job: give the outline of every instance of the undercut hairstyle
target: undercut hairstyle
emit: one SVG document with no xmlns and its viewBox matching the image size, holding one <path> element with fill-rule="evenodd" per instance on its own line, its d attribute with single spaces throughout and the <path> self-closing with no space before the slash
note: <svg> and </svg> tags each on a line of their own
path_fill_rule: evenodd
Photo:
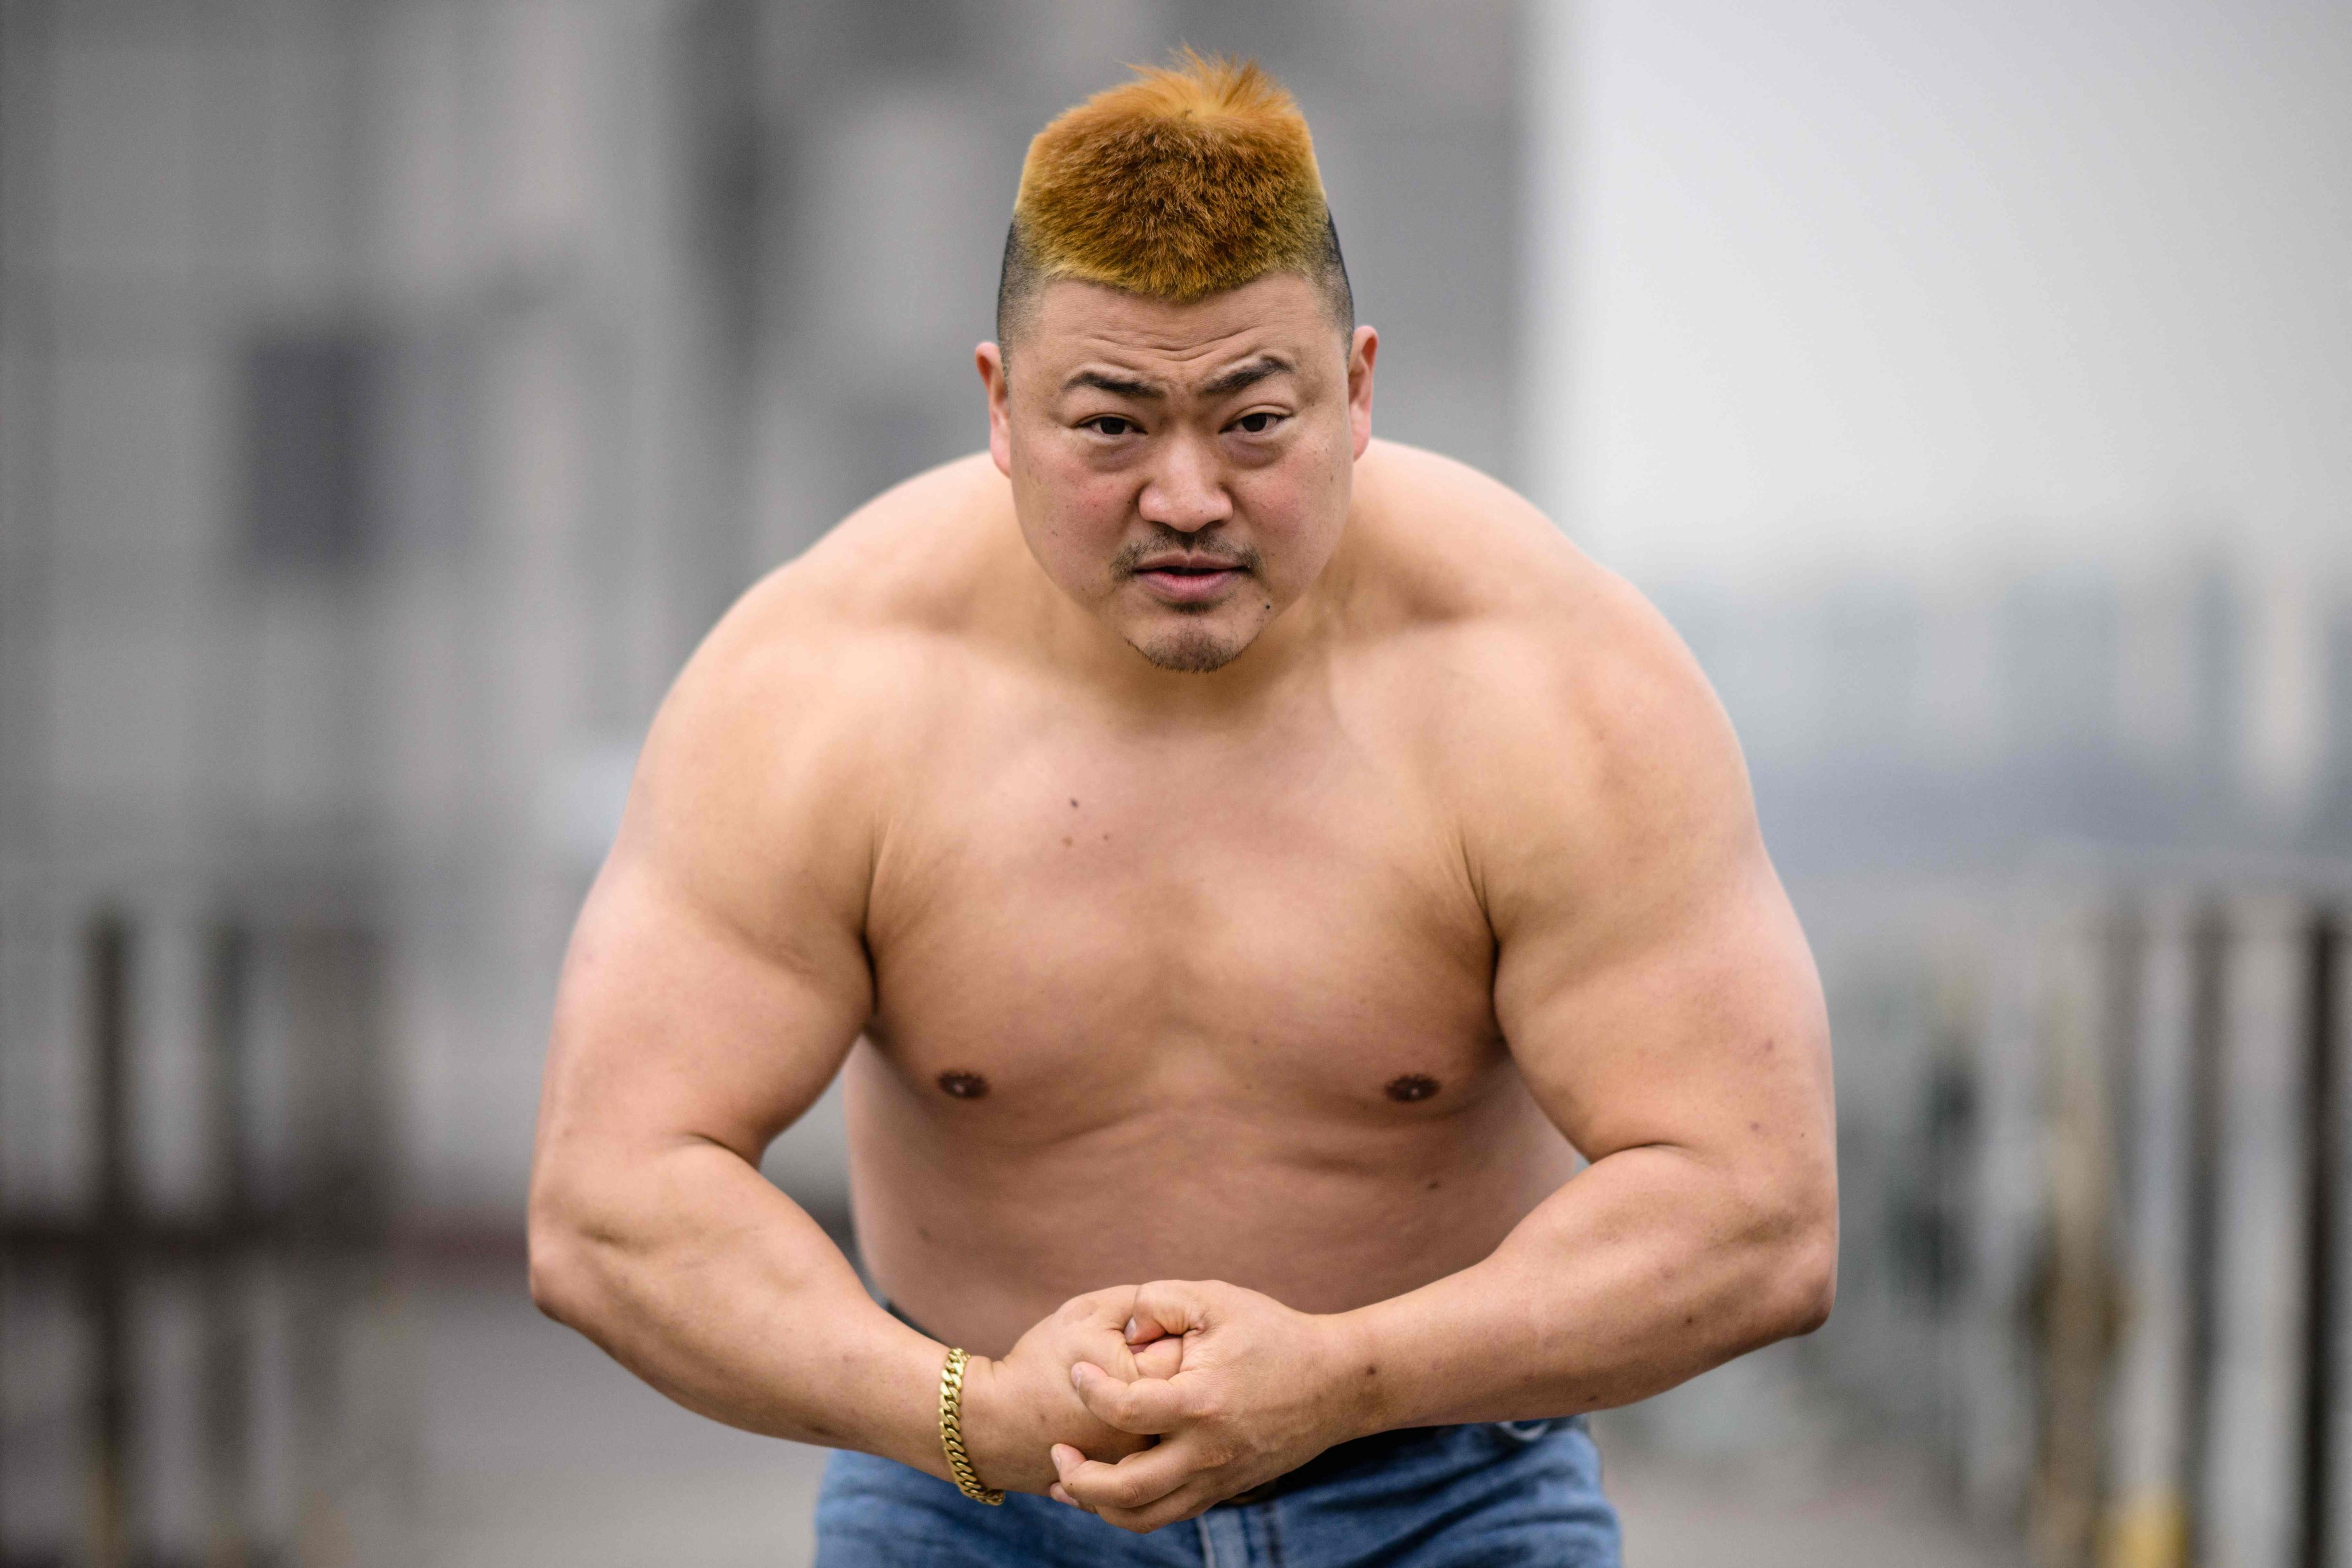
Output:
<svg viewBox="0 0 2352 1568">
<path fill-rule="evenodd" d="M 1343 337 L 1354 331 L 1352 295 L 1304 116 L 1287 91 L 1253 61 L 1202 57 L 1184 47 L 1167 68 L 1134 67 L 1135 79 L 1097 94 L 1051 121 L 1029 146 L 1004 250 L 997 302 L 997 341 L 1005 347 L 1032 321 L 1044 286 L 1056 279 L 1073 279 L 1184 304 L 1279 271 L 1297 273 L 1317 287 Z"/>
</svg>

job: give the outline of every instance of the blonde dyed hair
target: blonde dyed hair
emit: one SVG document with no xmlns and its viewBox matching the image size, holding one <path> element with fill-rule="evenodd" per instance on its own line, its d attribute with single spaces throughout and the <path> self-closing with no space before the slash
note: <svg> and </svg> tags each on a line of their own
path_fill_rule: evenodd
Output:
<svg viewBox="0 0 2352 1568">
<path fill-rule="evenodd" d="M 1065 277 L 1185 304 L 1277 272 L 1296 272 L 1320 287 L 1343 330 L 1352 330 L 1352 300 L 1307 122 L 1287 90 L 1254 61 L 1202 57 L 1186 47 L 1165 68 L 1134 67 L 1135 78 L 1065 111 L 1037 134 L 1028 149 L 1007 242 L 997 304 L 1000 342 L 1024 324 L 1045 283 Z"/>
</svg>

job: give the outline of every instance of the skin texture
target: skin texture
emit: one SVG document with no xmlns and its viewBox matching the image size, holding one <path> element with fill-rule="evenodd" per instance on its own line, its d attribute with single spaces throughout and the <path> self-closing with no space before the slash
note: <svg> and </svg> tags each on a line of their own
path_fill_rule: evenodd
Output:
<svg viewBox="0 0 2352 1568">
<path fill-rule="evenodd" d="M 1567 1414 L 1639 1399 L 1827 1315 L 1837 1246 L 1828 1037 L 1811 958 L 1759 838 L 1738 750 L 1704 679 L 1657 615 L 1503 487 L 1442 458 L 1370 439 L 1375 333 L 1339 338 L 1306 280 L 1282 274 L 1182 307 L 1068 281 L 1050 285 L 1011 359 L 982 344 L 992 448 L 889 491 L 744 597 L 688 665 L 649 735 L 619 839 L 583 911 L 560 993 L 530 1205 L 535 1298 L 682 1404 L 749 1429 L 875 1452 L 943 1476 L 934 1405 L 945 1346 L 883 1313 L 817 1226 L 756 1173 L 761 1149 L 845 1072 L 856 1224 L 874 1279 L 919 1323 L 971 1351 L 964 1436 L 986 1483 L 1052 1494 L 1138 1531 L 1188 1517 L 1352 1436 L 1398 1426 Z"/>
</svg>

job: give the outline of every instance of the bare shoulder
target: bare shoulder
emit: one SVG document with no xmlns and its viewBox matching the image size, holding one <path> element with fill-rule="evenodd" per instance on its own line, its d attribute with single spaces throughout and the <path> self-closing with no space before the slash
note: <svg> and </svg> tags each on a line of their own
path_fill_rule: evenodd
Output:
<svg viewBox="0 0 2352 1568">
<path fill-rule="evenodd" d="M 657 862 L 718 904 L 749 910 L 771 905 L 784 862 L 799 875 L 815 875 L 829 898 L 860 902 L 878 788 L 916 739 L 925 690 L 941 667 L 936 649 L 973 599 L 974 577 L 992 569 L 994 508 L 1009 508 L 1001 479 L 984 458 L 961 460 L 915 477 L 861 507 L 803 553 L 751 586 L 717 624 L 689 660 L 658 711 L 643 752 L 616 853 Z"/>
<path fill-rule="evenodd" d="M 1579 551 L 1532 505 L 1498 482 L 1451 459 L 1391 444 L 1374 449 L 1365 576 L 1397 584 L 1381 591 L 1396 596 L 1381 616 L 1397 639 L 1400 683 L 1413 692 L 1430 763 L 1461 816 L 1465 845 L 1498 924 L 1540 889 L 1659 871 L 1744 854 L 1755 833 L 1745 765 L 1719 702 L 1678 635 L 1636 590 Z"/>
<path fill-rule="evenodd" d="M 953 630 L 969 609 L 977 579 L 1001 567 L 1006 542 L 1017 538 L 1008 485 L 983 453 L 937 467 L 898 484 L 856 510 L 794 560 L 778 568 L 747 592 L 714 634 L 713 645 L 741 654 L 767 646 L 841 646 L 868 638 Z"/>
</svg>

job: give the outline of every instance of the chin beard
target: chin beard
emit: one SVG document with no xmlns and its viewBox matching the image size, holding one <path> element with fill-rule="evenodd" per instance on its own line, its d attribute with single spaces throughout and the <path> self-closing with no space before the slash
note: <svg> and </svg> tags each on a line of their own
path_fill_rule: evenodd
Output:
<svg viewBox="0 0 2352 1568">
<path fill-rule="evenodd" d="M 1188 628 L 1146 641 L 1130 643 L 1148 661 L 1160 669 L 1180 673 L 1210 673 L 1231 662 L 1248 646 L 1246 641 L 1230 644 L 1202 628 Z"/>
</svg>

